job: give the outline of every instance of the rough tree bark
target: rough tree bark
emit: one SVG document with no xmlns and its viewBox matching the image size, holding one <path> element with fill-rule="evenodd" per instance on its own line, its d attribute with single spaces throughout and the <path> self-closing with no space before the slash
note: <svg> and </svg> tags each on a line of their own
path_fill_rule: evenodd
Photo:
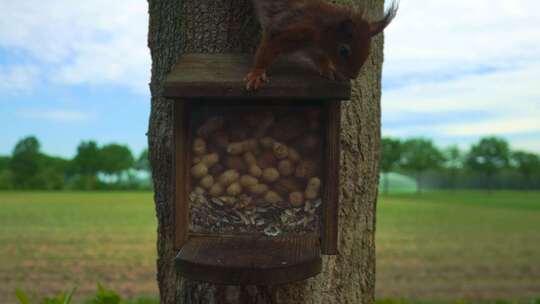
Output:
<svg viewBox="0 0 540 304">
<path fill-rule="evenodd" d="M 185 281 L 175 275 L 173 260 L 175 256 L 173 234 L 173 202 L 171 178 L 172 147 L 172 109 L 171 102 L 161 97 L 162 89 L 161 83 L 176 61 L 179 54 L 193 52 L 211 53 L 220 52 L 251 52 L 257 44 L 258 28 L 254 19 L 250 0 L 148 0 L 150 18 L 148 42 L 152 58 L 152 76 L 150 86 L 152 97 L 148 136 L 150 156 L 155 193 L 154 197 L 158 222 L 158 244 L 157 276 L 162 304 L 180 303 L 237 303 L 241 297 L 251 303 L 265 303 L 264 290 L 253 287 L 241 291 L 235 287 L 222 288 Z M 324 258 L 323 270 L 320 275 L 307 281 L 277 288 L 277 303 L 361 303 L 370 304 L 374 302 L 375 266 L 375 215 L 377 196 L 380 123 L 381 70 L 383 58 L 383 37 L 377 37 L 373 43 L 371 55 L 360 77 L 354 83 L 352 101 L 343 104 L 342 125 L 341 182 L 339 220 L 339 255 Z M 383 0 L 364 0 L 369 16 L 381 16 L 383 9 Z M 344 0 L 339 2 L 355 3 L 359 0 Z"/>
</svg>

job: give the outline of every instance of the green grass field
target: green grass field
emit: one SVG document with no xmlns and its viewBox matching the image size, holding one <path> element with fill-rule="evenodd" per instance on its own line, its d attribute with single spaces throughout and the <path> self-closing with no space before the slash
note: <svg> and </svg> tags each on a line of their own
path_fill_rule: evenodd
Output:
<svg viewBox="0 0 540 304">
<path fill-rule="evenodd" d="M 530 299 L 540 297 L 540 193 L 499 192 L 488 195 L 482 192 L 460 192 L 453 194 L 448 192 L 417 195 L 402 195 L 382 196 L 378 206 L 377 231 L 377 297 L 451 301 L 463 298 L 472 300 L 495 299 Z M 78 299 L 83 298 L 93 293 L 98 281 L 128 297 L 156 294 L 155 271 L 155 243 L 156 223 L 151 193 L 0 193 L 0 303 L 14 303 L 14 291 L 17 287 L 40 294 L 50 294 L 79 285 Z"/>
<path fill-rule="evenodd" d="M 422 299 L 518 299 L 525 300 L 540 296 L 540 193 L 497 192 L 490 194 L 483 192 L 464 192 L 456 193 L 447 192 L 416 195 L 381 197 L 378 207 L 377 226 L 377 297 L 382 297 Z"/>
<path fill-rule="evenodd" d="M 66 290 L 75 285 L 80 286 L 77 294 L 79 299 L 95 292 L 98 281 L 128 297 L 144 294 L 158 294 L 155 279 L 155 235 L 157 226 L 152 203 L 152 194 L 147 193 L 11 193 L 0 193 L 0 303 L 14 303 L 14 292 L 16 287 L 29 291 L 35 290 L 40 294 L 52 294 L 61 290 Z"/>
</svg>

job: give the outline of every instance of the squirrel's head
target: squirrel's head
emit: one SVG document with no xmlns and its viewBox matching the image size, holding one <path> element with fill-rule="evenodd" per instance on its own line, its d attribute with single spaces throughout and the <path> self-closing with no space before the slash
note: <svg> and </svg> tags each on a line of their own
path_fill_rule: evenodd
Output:
<svg viewBox="0 0 540 304">
<path fill-rule="evenodd" d="M 357 13 L 349 14 L 329 25 L 326 38 L 333 42 L 324 44 L 331 49 L 326 50 L 330 57 L 339 75 L 345 78 L 354 79 L 358 77 L 360 70 L 367 59 L 369 54 L 370 44 L 372 38 L 383 31 L 391 22 L 397 13 L 398 7 L 398 3 L 394 1 L 385 13 L 383 18 L 377 21 L 370 22 L 365 20 L 362 13 Z"/>
</svg>

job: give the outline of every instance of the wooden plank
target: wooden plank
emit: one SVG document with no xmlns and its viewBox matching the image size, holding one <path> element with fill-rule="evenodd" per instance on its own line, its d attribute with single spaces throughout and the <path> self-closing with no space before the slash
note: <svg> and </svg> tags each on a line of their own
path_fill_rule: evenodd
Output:
<svg viewBox="0 0 540 304">
<path fill-rule="evenodd" d="M 185 166 L 184 175 L 184 182 L 185 192 L 184 196 L 185 202 L 185 213 L 184 217 L 185 221 L 185 237 L 186 241 L 190 237 L 189 233 L 191 223 L 190 210 L 190 205 L 189 194 L 192 189 L 192 179 L 191 175 L 192 157 L 193 146 L 192 144 L 193 138 L 192 134 L 191 121 L 192 107 L 190 103 L 184 103 L 183 129 L 184 131 L 185 152 L 184 159 Z"/>
<path fill-rule="evenodd" d="M 324 179 L 324 183 L 322 196 L 323 200 L 322 220 L 321 235 L 321 245 L 322 253 L 328 255 L 335 255 L 339 252 L 337 251 L 338 231 L 338 213 L 339 191 L 340 144 L 341 107 L 340 101 L 327 101 L 324 106 L 326 131 L 325 141 L 326 140 L 324 159 L 325 166 Z"/>
<path fill-rule="evenodd" d="M 164 97 L 175 98 L 178 102 L 187 99 L 201 99 L 210 98 L 216 100 L 222 100 L 265 101 L 278 99 L 299 100 L 348 100 L 350 96 L 350 81 L 332 81 L 323 77 L 311 66 L 303 62 L 292 59 L 283 59 L 275 63 L 268 71 L 270 81 L 257 91 L 246 91 L 244 78 L 251 66 L 251 55 L 241 54 L 186 54 L 181 57 L 175 67 L 167 77 L 164 83 Z"/>
<path fill-rule="evenodd" d="M 189 178 L 186 179 L 187 163 L 187 133 L 187 116 L 186 105 L 182 103 L 174 103 L 173 106 L 173 153 L 174 157 L 173 162 L 173 180 L 175 223 L 175 247 L 178 251 L 186 241 L 188 228 L 188 212 L 187 189 Z"/>
<path fill-rule="evenodd" d="M 174 261 L 179 274 L 188 279 L 198 281 L 229 285 L 278 285 L 303 280 L 316 275 L 321 271 L 322 259 L 321 261 L 319 239 L 315 236 L 302 236 L 298 237 L 280 237 L 276 238 L 264 237 L 257 238 L 239 237 L 235 238 L 207 237 L 191 237 L 185 244 Z"/>
</svg>

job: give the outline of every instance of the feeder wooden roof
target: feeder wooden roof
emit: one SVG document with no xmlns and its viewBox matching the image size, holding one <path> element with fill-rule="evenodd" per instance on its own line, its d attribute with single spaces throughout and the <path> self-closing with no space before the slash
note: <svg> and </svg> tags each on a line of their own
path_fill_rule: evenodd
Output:
<svg viewBox="0 0 540 304">
<path fill-rule="evenodd" d="M 267 73 L 270 81 L 257 90 L 253 91 L 246 91 L 244 78 L 250 69 L 253 60 L 250 55 L 240 54 L 185 54 L 180 57 L 176 65 L 167 77 L 163 84 L 163 96 L 175 99 L 233 99 L 237 100 L 256 99 L 275 99 L 326 100 L 348 100 L 350 96 L 350 81 L 331 81 L 321 76 L 307 64 L 289 59 L 283 59 L 273 64 Z"/>
</svg>

